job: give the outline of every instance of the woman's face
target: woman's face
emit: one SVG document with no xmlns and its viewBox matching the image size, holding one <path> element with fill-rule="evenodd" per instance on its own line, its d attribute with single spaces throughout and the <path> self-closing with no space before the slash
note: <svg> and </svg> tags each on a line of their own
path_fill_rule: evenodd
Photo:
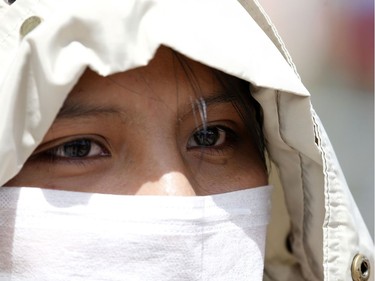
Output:
<svg viewBox="0 0 375 281">
<path fill-rule="evenodd" d="M 204 195 L 221 193 L 264 185 L 267 183 L 266 171 L 258 151 L 248 130 L 230 100 L 226 99 L 223 86 L 217 79 L 210 68 L 193 61 L 187 60 L 189 67 L 196 78 L 195 82 L 188 78 L 176 56 L 170 49 L 162 47 L 148 66 L 106 77 L 102 77 L 91 71 L 86 71 L 70 94 L 59 114 L 40 145 L 26 163 L 20 173 L 6 185 L 11 186 L 35 186 L 53 189 L 118 194 L 169 195 Z"/>
</svg>

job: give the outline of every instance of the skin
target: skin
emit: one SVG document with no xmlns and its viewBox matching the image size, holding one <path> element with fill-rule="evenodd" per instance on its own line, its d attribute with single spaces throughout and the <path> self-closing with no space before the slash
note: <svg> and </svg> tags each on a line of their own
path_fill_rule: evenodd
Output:
<svg viewBox="0 0 375 281">
<path fill-rule="evenodd" d="M 222 98 L 225 92 L 222 85 L 213 74 L 210 68 L 194 61 L 187 59 L 188 64 L 195 76 L 200 90 L 198 95 L 172 51 L 162 46 L 147 66 L 103 78 L 90 70 L 86 71 L 68 97 L 61 111 L 40 145 L 26 163 L 20 173 L 8 183 L 7 186 L 41 186 L 46 188 L 75 191 L 133 195 L 179 195 L 186 196 L 215 194 L 260 186 L 267 184 L 267 173 L 252 138 L 232 103 Z M 77 141 L 82 140 L 86 146 L 83 157 L 72 157 L 69 147 L 77 148 Z M 197 99 L 204 99 L 206 103 L 207 117 L 206 123 L 202 121 Z M 203 143 L 197 136 L 204 131 L 205 125 L 210 135 L 209 143 Z"/>
</svg>

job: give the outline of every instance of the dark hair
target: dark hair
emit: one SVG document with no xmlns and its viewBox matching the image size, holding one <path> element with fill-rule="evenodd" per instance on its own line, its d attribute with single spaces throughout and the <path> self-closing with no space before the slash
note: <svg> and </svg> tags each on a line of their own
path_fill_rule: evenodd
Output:
<svg viewBox="0 0 375 281">
<path fill-rule="evenodd" d="M 232 103 L 236 109 L 250 133 L 261 158 L 262 158 L 264 165 L 265 163 L 265 140 L 263 132 L 263 112 L 261 107 L 259 103 L 255 100 L 251 94 L 250 83 L 246 81 L 230 75 L 224 73 L 218 70 L 213 69 L 214 74 L 223 86 L 226 91 L 229 95 L 233 96 Z"/>
<path fill-rule="evenodd" d="M 231 101 L 244 123 L 252 138 L 266 170 L 267 168 L 265 157 L 266 148 L 265 144 L 265 140 L 263 132 L 263 113 L 260 104 L 255 100 L 251 94 L 250 83 L 246 81 L 213 68 L 210 68 L 214 76 L 221 84 L 225 90 L 225 94 L 229 101 Z M 201 98 L 199 100 L 200 86 L 194 73 L 190 66 L 186 57 L 174 51 L 173 52 L 183 70 L 198 98 L 198 102 L 204 102 Z"/>
</svg>

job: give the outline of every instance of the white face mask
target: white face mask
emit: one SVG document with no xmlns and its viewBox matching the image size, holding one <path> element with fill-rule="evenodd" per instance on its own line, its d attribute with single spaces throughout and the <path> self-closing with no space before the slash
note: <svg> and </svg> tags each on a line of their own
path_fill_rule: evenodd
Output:
<svg viewBox="0 0 375 281">
<path fill-rule="evenodd" d="M 151 196 L 123 196 L 61 191 L 31 188 L 0 188 L 0 280 L 54 280 L 91 280 L 133 280 L 180 280 L 212 280 L 239 281 L 244 280 L 261 281 L 263 275 L 264 251 L 270 203 L 271 187 L 265 186 L 257 188 L 210 196 L 186 197 Z"/>
</svg>

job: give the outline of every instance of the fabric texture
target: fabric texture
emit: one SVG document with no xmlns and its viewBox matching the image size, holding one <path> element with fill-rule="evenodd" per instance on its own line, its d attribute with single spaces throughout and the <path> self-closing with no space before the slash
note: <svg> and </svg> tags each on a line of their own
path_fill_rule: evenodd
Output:
<svg viewBox="0 0 375 281">
<path fill-rule="evenodd" d="M 0 91 L 2 101 L 0 105 L 0 186 L 4 184 L 18 172 L 28 157 L 41 141 L 69 92 L 87 67 L 104 76 L 147 64 L 160 45 L 166 45 L 195 60 L 250 82 L 252 95 L 261 104 L 264 115 L 264 132 L 272 168 L 270 177 L 275 186 L 272 205 L 274 210 L 268 231 L 265 271 L 265 280 L 351 280 L 351 266 L 354 256 L 359 253 L 367 256 L 373 268 L 373 243 L 350 192 L 325 130 L 311 105 L 309 93 L 301 82 L 295 67 L 275 28 L 257 1 L 245 0 L 239 2 L 232 0 L 145 0 L 133 1 L 65 0 L 19 0 L 10 6 L 0 5 L 0 21 L 5 23 L 0 30 Z M 25 20 L 32 16 L 39 16 L 42 20 L 41 24 L 24 36 L 20 36 L 20 29 Z M 290 250 L 286 246 L 286 240 L 290 245 Z"/>
<path fill-rule="evenodd" d="M 32 188 L 4 188 L 0 190 L 0 235 L 1 239 L 0 266 L 0 280 L 133 280 L 234 280 L 262 280 L 266 229 L 269 218 L 271 187 L 265 186 L 245 190 L 210 196 L 179 197 L 157 196 L 122 196 L 47 190 Z M 12 246 L 4 250 L 8 241 L 13 241 Z"/>
</svg>

